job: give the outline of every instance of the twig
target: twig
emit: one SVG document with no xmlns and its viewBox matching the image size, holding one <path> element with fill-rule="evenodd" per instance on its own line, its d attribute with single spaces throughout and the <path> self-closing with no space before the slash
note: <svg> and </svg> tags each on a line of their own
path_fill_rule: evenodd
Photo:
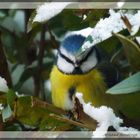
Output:
<svg viewBox="0 0 140 140">
<path fill-rule="evenodd" d="M 86 124 L 84 124 L 80 122 L 75 121 L 62 117 L 58 116 L 60 115 L 50 114 L 50 117 L 52 117 L 60 121 L 64 122 L 77 126 L 84 128 L 90 129 L 91 130 L 95 130 L 95 129 L 94 125 L 90 126 Z"/>
<path fill-rule="evenodd" d="M 37 97 L 41 96 L 42 98 L 43 100 L 44 98 L 44 94 L 43 90 L 44 92 L 43 88 L 44 86 L 41 76 L 43 64 L 44 53 L 45 49 L 44 47 L 45 43 L 45 35 L 46 29 L 44 24 L 42 29 L 40 41 L 41 41 L 39 49 L 38 58 L 38 67 L 37 72 L 34 76 L 35 90 L 35 94 Z"/>
<path fill-rule="evenodd" d="M 69 112 L 67 112 L 61 109 L 54 106 L 53 105 L 46 102 L 38 99 L 32 96 L 31 99 L 32 107 L 37 107 L 46 108 L 52 112 L 58 114 L 65 115 Z"/>
<path fill-rule="evenodd" d="M 132 26 L 129 20 L 125 15 L 121 14 L 121 18 L 124 23 L 126 26 L 130 34 L 131 34 L 132 30 Z M 134 38 L 134 40 L 138 46 L 140 46 L 139 42 L 135 39 L 137 38 Z"/>
<path fill-rule="evenodd" d="M 121 15 L 121 18 L 126 26 L 130 34 L 132 31 L 132 26 L 128 19 L 125 15 Z"/>
</svg>

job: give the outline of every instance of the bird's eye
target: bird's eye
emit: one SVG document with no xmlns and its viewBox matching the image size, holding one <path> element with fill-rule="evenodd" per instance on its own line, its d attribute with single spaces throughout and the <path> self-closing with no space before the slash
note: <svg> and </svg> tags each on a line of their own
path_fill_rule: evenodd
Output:
<svg viewBox="0 0 140 140">
<path fill-rule="evenodd" d="M 90 55 L 91 55 L 94 50 L 94 48 L 90 49 L 88 51 L 84 52 L 84 53 L 81 57 L 81 59 L 80 57 L 78 61 L 77 61 L 79 65 L 86 61 Z"/>
<path fill-rule="evenodd" d="M 71 60 L 59 51 L 60 56 L 63 58 L 68 62 L 72 64 L 74 64 L 72 60 Z"/>
</svg>

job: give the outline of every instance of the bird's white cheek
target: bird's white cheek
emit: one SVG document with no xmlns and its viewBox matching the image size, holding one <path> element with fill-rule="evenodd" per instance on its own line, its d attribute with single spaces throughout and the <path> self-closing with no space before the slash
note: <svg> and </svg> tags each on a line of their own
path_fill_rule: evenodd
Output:
<svg viewBox="0 0 140 140">
<path fill-rule="evenodd" d="M 72 73 L 74 69 L 74 66 L 70 63 L 69 63 L 64 59 L 62 57 L 58 56 L 57 65 L 59 69 L 65 73 Z"/>
<path fill-rule="evenodd" d="M 81 70 L 84 72 L 86 72 L 90 70 L 96 66 L 98 62 L 97 58 L 95 53 L 94 53 L 90 56 L 89 56 L 88 60 L 84 62 L 81 66 Z"/>
</svg>

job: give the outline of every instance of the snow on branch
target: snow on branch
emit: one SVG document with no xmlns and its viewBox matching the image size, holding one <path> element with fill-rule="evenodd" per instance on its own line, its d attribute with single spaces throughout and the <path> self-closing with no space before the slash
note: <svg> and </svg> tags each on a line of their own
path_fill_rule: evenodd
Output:
<svg viewBox="0 0 140 140">
<path fill-rule="evenodd" d="M 109 12 L 110 16 L 106 18 L 101 18 L 94 28 L 91 34 L 87 38 L 85 42 L 82 46 L 82 51 L 84 51 L 88 48 L 90 48 L 90 47 L 107 39 L 112 36 L 112 33 L 117 33 L 123 30 L 124 29 L 126 29 L 126 27 L 122 19 L 121 18 L 122 16 L 126 16 L 127 17 L 129 21 L 132 26 L 132 34 L 135 34 L 138 30 L 140 26 L 140 10 L 138 10 L 136 14 L 127 13 L 123 13 L 123 11 L 119 10 L 121 11 L 116 12 L 113 10 L 109 10 Z M 91 39 L 89 41 L 89 38 L 92 38 L 93 41 L 92 42 L 90 41 Z"/>
<path fill-rule="evenodd" d="M 62 11 L 65 7 L 71 3 L 72 2 L 52 2 L 48 3 L 45 3 L 38 8 L 37 9 L 36 11 L 37 13 L 33 21 L 34 22 L 44 22 L 52 18 L 61 12 L 62 12 Z"/>
<path fill-rule="evenodd" d="M 0 77 L 0 91 L 3 92 L 8 92 L 9 89 L 7 85 L 7 82 L 4 78 Z"/>
<path fill-rule="evenodd" d="M 91 103 L 86 103 L 84 102 L 82 93 L 76 93 L 76 96 L 81 104 L 82 104 L 83 108 L 83 111 L 92 118 L 97 121 L 98 124 L 96 129 L 93 133 L 93 137 L 105 137 L 105 133 L 106 134 L 109 127 L 112 126 L 113 126 L 115 130 L 116 129 L 117 132 L 128 134 L 128 132 L 133 131 L 138 131 L 137 129 L 130 127 L 123 127 L 119 126 L 123 123 L 123 120 L 115 115 L 115 114 L 112 109 L 112 108 L 104 106 L 99 107 L 97 108 L 91 105 Z"/>
</svg>

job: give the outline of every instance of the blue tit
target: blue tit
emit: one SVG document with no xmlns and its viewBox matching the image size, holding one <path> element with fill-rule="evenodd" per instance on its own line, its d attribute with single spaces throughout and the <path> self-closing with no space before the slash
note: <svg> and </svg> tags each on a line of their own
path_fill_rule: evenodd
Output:
<svg viewBox="0 0 140 140">
<path fill-rule="evenodd" d="M 73 97 L 76 92 L 81 92 L 85 101 L 86 102 L 90 102 L 94 105 L 97 106 L 101 106 L 99 105 L 104 104 L 112 102 L 110 95 L 105 95 L 105 90 L 106 92 L 107 88 L 113 85 L 119 81 L 119 77 L 117 72 L 116 69 L 110 66 L 106 63 L 104 68 L 103 69 L 101 63 L 103 59 L 101 55 L 101 52 L 96 48 L 98 47 L 94 46 L 86 51 L 81 55 L 77 55 L 81 47 L 85 40 L 85 37 L 84 37 L 80 35 L 73 35 L 66 37 L 62 42 L 58 51 L 56 64 L 53 68 L 50 77 L 52 89 L 52 101 L 54 105 L 65 110 L 69 110 L 73 109 L 74 106 Z"/>
</svg>

